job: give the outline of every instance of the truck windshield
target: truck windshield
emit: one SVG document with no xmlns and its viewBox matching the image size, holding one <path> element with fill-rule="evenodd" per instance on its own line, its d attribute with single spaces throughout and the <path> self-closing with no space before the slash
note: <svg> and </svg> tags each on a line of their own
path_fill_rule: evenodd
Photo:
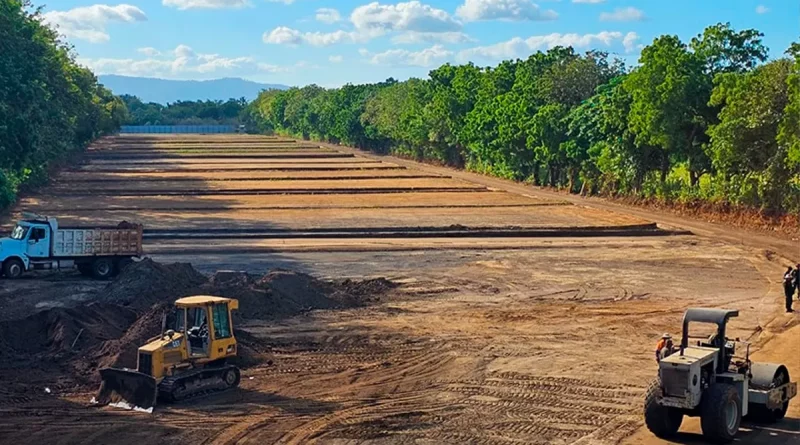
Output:
<svg viewBox="0 0 800 445">
<path fill-rule="evenodd" d="M 16 240 L 20 240 L 24 239 L 27 233 L 28 229 L 28 227 L 18 225 L 17 224 L 12 231 L 10 238 Z"/>
</svg>

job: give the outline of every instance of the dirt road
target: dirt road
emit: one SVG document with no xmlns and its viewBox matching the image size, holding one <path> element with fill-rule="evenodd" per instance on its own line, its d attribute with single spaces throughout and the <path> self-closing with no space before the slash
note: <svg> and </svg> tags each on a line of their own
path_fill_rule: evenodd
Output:
<svg viewBox="0 0 800 445">
<path fill-rule="evenodd" d="M 0 395 L 0 441 L 7 443 L 167 443 L 244 444 L 251 443 L 412 444 L 517 443 L 568 444 L 662 443 L 642 429 L 641 395 L 657 370 L 651 351 L 662 332 L 677 334 L 684 309 L 694 306 L 739 308 L 742 315 L 733 321 L 729 335 L 752 341 L 756 359 L 784 362 L 796 378 L 800 376 L 798 316 L 783 314 L 779 278 L 797 245 L 780 239 L 746 235 L 726 228 L 533 189 L 472 174 L 329 147 L 272 138 L 217 136 L 143 139 L 130 136 L 106 142 L 80 166 L 63 174 L 52 187 L 24 200 L 18 208 L 59 216 L 69 223 L 128 220 L 145 222 L 148 251 L 159 261 L 187 261 L 206 273 L 227 269 L 261 272 L 278 267 L 332 279 L 386 277 L 399 286 L 364 307 L 317 310 L 289 318 L 246 321 L 238 327 L 265 342 L 264 359 L 244 370 L 241 390 L 161 407 L 152 415 L 86 407 L 92 388 Z M 26 311 L 85 302 L 96 284 L 68 278 L 0 284 L 0 307 L 23 306 Z M 800 405 L 795 401 L 786 420 L 770 428 L 747 424 L 740 443 L 799 443 Z M 677 443 L 699 443 L 697 423 L 688 421 Z M 353 157 L 285 157 L 285 153 L 345 154 Z M 216 157 L 233 152 L 261 158 Z"/>
</svg>

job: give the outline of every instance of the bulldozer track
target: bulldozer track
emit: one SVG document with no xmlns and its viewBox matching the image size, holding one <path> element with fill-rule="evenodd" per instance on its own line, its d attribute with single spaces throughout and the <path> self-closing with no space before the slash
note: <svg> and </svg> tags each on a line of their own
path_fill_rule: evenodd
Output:
<svg viewBox="0 0 800 445">
<path fill-rule="evenodd" d="M 215 371 L 217 377 L 222 381 L 222 373 L 228 370 L 235 370 L 239 372 L 235 366 L 227 366 L 216 369 L 201 369 L 196 373 L 189 375 L 181 375 L 174 377 L 165 378 L 158 386 L 159 398 L 161 393 L 165 393 L 173 397 L 174 385 L 195 375 L 201 375 L 210 371 Z M 208 388 L 195 391 L 171 400 L 172 403 L 179 403 L 209 395 L 229 391 L 236 388 L 233 387 L 227 387 L 223 388 Z"/>
</svg>

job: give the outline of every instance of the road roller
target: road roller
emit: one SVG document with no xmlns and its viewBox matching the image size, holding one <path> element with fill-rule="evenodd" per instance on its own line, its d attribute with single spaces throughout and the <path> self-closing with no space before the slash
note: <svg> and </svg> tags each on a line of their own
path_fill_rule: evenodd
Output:
<svg viewBox="0 0 800 445">
<path fill-rule="evenodd" d="M 647 390 L 644 405 L 644 417 L 647 428 L 658 437 L 668 439 L 678 432 L 684 416 L 700 417 L 703 436 L 707 441 L 715 443 L 728 443 L 734 440 L 744 417 L 757 422 L 778 422 L 786 414 L 790 400 L 797 394 L 797 384 L 790 381 L 788 369 L 783 364 L 753 363 L 750 359 L 749 344 L 745 344 L 746 348 L 743 356 L 735 356 L 737 344 L 743 344 L 737 339 L 726 338 L 726 327 L 729 320 L 740 315 L 737 310 L 690 308 L 684 314 L 681 340 L 679 348 L 659 361 L 659 373 Z M 707 325 L 704 332 L 714 332 L 709 336 L 691 336 L 690 327 L 698 328 L 703 324 Z"/>
</svg>

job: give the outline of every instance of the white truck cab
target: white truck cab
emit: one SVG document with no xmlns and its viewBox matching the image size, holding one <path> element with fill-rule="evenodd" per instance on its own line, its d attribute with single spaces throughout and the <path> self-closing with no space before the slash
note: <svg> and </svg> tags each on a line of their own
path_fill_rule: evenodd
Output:
<svg viewBox="0 0 800 445">
<path fill-rule="evenodd" d="M 10 236 L 5 238 L 0 238 L 0 262 L 5 263 L 8 258 L 19 258 L 23 263 L 25 270 L 29 269 L 30 259 L 42 258 L 46 258 L 50 256 L 50 243 L 51 233 L 57 230 L 57 222 L 54 218 L 47 222 L 19 221 L 12 231 Z M 12 275 L 18 274 L 23 271 L 12 271 Z"/>
</svg>

